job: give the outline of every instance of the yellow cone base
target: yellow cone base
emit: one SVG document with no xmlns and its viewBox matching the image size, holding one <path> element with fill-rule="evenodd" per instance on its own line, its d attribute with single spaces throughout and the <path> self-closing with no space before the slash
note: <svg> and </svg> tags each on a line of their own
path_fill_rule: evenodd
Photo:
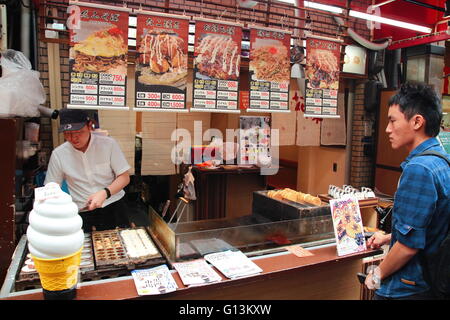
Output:
<svg viewBox="0 0 450 320">
<path fill-rule="evenodd" d="M 81 259 L 81 249 L 73 254 L 68 256 L 56 259 L 40 259 L 33 256 L 33 260 L 35 264 L 35 267 L 38 272 L 43 289 L 49 291 L 60 291 L 74 288 L 78 281 L 78 272 Z"/>
</svg>

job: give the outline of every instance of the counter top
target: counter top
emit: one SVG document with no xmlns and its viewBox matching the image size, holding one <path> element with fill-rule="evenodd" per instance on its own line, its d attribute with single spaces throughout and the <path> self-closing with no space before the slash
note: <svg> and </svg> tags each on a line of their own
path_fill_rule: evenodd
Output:
<svg viewBox="0 0 450 320">
<path fill-rule="evenodd" d="M 247 285 L 252 283 L 272 280 L 282 275 L 288 277 L 302 270 L 322 267 L 328 264 L 336 264 L 345 261 L 356 260 L 375 255 L 381 254 L 382 250 L 368 250 L 359 253 L 338 257 L 335 244 L 327 246 L 313 249 L 309 249 L 313 255 L 306 257 L 298 257 L 287 251 L 275 254 L 261 256 L 250 258 L 264 271 L 257 275 L 232 280 L 225 277 L 219 272 L 223 279 L 221 282 L 195 287 L 186 287 L 182 282 L 177 272 L 172 270 L 172 274 L 179 287 L 175 292 L 159 295 L 138 296 L 133 278 L 129 276 L 112 279 L 80 283 L 77 293 L 77 299 L 84 300 L 111 300 L 134 299 L 185 299 L 196 298 L 198 295 L 207 297 L 204 299 L 214 299 L 213 295 L 208 294 L 212 292 L 223 292 L 223 290 L 231 287 L 235 287 L 234 291 L 239 291 L 238 287 Z M 40 289 L 13 293 L 5 299 L 20 300 L 35 300 L 44 299 Z M 234 298 L 239 299 L 239 294 Z"/>
</svg>

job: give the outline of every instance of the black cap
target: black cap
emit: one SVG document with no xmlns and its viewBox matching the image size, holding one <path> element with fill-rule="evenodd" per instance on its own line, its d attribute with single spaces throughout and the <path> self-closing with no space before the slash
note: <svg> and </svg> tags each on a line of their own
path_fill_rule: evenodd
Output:
<svg viewBox="0 0 450 320">
<path fill-rule="evenodd" d="M 61 109 L 59 113 L 60 123 L 59 132 L 68 131 L 72 131 L 79 130 L 85 126 L 90 119 L 87 112 L 85 110 L 77 109 Z"/>
</svg>

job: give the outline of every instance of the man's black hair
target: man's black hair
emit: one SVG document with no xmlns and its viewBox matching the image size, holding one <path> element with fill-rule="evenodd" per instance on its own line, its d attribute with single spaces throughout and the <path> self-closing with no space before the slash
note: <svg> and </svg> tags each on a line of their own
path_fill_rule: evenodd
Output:
<svg viewBox="0 0 450 320">
<path fill-rule="evenodd" d="M 442 108 L 439 96 L 437 94 L 432 87 L 422 83 L 417 83 L 407 82 L 401 86 L 399 90 L 395 95 L 391 97 L 388 103 L 389 107 L 393 105 L 399 105 L 401 111 L 405 116 L 407 120 L 411 119 L 414 115 L 418 114 L 424 117 L 426 121 L 425 126 L 425 133 L 431 137 L 436 137 L 440 130 L 440 126 L 442 118 Z"/>
</svg>

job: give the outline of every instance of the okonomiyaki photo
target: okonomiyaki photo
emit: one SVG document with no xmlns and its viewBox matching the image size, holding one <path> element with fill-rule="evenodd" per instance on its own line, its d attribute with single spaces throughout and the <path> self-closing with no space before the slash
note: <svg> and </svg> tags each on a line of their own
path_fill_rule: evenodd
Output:
<svg viewBox="0 0 450 320">
<path fill-rule="evenodd" d="M 152 32 L 145 35 L 141 40 L 138 50 L 139 57 L 137 70 L 141 73 L 138 77 L 138 81 L 143 84 L 150 85 L 173 85 L 182 80 L 185 82 L 188 74 L 188 57 L 185 49 L 186 45 L 183 39 L 175 34 L 163 33 L 158 33 Z"/>
<path fill-rule="evenodd" d="M 73 65 L 73 70 L 79 72 L 84 72 L 88 71 L 95 72 L 102 72 L 114 74 L 126 74 L 127 49 L 127 45 L 124 40 L 123 32 L 117 27 L 111 28 L 92 32 L 92 33 L 71 48 L 70 58 L 74 60 Z"/>
<path fill-rule="evenodd" d="M 252 50 L 250 54 L 250 62 L 249 67 L 250 71 L 253 71 L 253 76 L 254 80 L 258 80 L 276 82 L 288 82 L 290 78 L 290 60 L 288 50 L 281 42 L 272 40 L 272 42 L 267 42 Z"/>
<path fill-rule="evenodd" d="M 309 81 L 309 88 L 322 88 L 337 89 L 339 82 L 338 78 L 339 74 L 339 65 L 338 58 L 331 52 L 327 50 L 319 49 L 313 49 L 308 52 L 307 63 L 306 76 Z"/>
<path fill-rule="evenodd" d="M 211 78 L 225 80 L 237 80 L 239 76 L 240 60 L 240 50 L 238 45 L 231 37 L 222 35 L 214 35 L 208 34 L 201 39 L 199 44 L 196 49 L 198 53 L 194 62 L 194 66 L 200 74 Z"/>
</svg>

